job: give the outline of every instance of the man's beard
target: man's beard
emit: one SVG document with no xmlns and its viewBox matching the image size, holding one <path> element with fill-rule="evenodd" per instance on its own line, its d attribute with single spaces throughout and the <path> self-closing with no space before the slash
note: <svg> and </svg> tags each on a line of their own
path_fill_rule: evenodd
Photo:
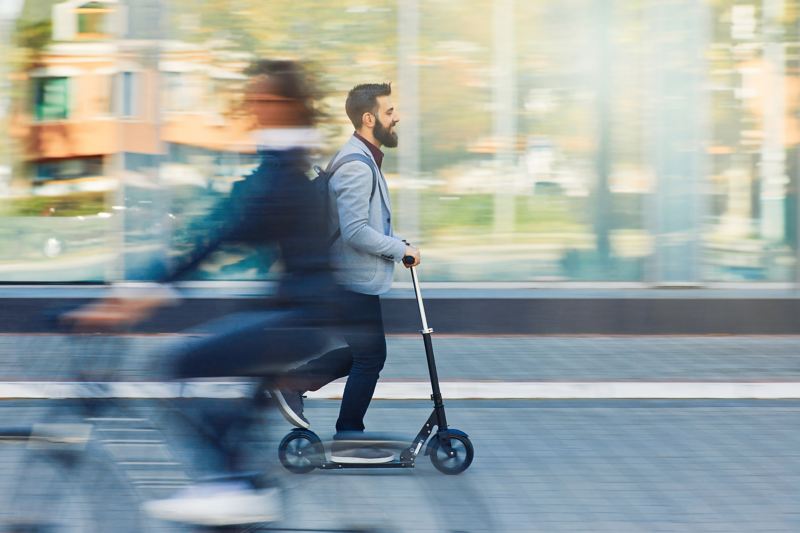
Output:
<svg viewBox="0 0 800 533">
<path fill-rule="evenodd" d="M 380 123 L 382 122 L 376 120 L 373 132 L 374 137 L 384 146 L 391 148 L 397 147 L 398 143 L 398 138 L 396 133 L 390 131 L 391 127 L 386 128 Z"/>
</svg>

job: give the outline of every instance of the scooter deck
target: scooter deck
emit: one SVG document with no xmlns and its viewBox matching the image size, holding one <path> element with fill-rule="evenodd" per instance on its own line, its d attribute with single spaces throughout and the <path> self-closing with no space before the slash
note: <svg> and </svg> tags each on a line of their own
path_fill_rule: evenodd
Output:
<svg viewBox="0 0 800 533">
<path fill-rule="evenodd" d="M 415 465 L 413 459 L 403 459 L 404 452 L 409 449 L 409 444 L 407 439 L 403 439 L 396 435 L 389 436 L 385 434 L 369 434 L 367 438 L 334 440 L 328 440 L 322 442 L 324 457 L 318 464 L 317 468 L 327 470 L 331 470 L 355 468 L 411 468 Z M 353 446 L 380 446 L 385 449 L 394 450 L 397 454 L 397 458 L 391 461 L 379 463 L 339 462 L 335 461 L 331 458 L 330 451 L 335 442 L 339 444 L 346 443 Z"/>
<path fill-rule="evenodd" d="M 413 468 L 416 464 L 412 461 L 403 461 L 399 459 L 384 463 L 339 463 L 330 461 L 319 464 L 317 468 L 325 470 L 351 469 L 354 468 L 362 469 L 367 468 Z"/>
</svg>

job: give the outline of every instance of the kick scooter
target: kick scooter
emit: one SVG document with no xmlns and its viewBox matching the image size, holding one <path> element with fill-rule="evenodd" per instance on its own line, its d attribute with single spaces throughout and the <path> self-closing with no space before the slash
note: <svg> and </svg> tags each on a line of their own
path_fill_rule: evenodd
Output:
<svg viewBox="0 0 800 533">
<path fill-rule="evenodd" d="M 409 446 L 404 445 L 398 458 L 390 462 L 382 463 L 340 463 L 330 460 L 325 445 L 313 431 L 301 428 L 294 429 L 284 437 L 279 446 L 279 457 L 283 466 L 291 472 L 300 474 L 310 472 L 315 469 L 332 470 L 348 468 L 414 468 L 416 458 L 427 441 L 424 454 L 429 456 L 434 467 L 442 473 L 452 475 L 458 474 L 466 470 L 472 462 L 474 454 L 473 446 L 467 434 L 459 430 L 448 427 L 434 356 L 431 338 L 433 331 L 428 325 L 420 288 L 415 268 L 409 267 L 422 324 L 422 334 L 427 360 L 432 390 L 433 411 Z M 364 445 L 387 444 L 374 440 L 359 441 Z M 406 255 L 402 261 L 407 265 L 413 264 L 414 258 Z M 429 439 L 435 426 L 437 432 Z"/>
</svg>

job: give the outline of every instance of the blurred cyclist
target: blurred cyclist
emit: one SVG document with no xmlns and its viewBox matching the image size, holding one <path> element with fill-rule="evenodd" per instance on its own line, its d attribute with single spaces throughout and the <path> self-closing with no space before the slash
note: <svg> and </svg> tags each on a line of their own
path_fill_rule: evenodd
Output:
<svg viewBox="0 0 800 533">
<path fill-rule="evenodd" d="M 175 379 L 242 376 L 269 379 L 301 361 L 322 352 L 328 340 L 327 329 L 332 324 L 337 287 L 330 272 L 325 204 L 307 176 L 309 149 L 319 145 L 317 132 L 312 128 L 315 116 L 310 88 L 300 66 L 292 61 L 260 61 L 248 70 L 251 77 L 245 92 L 245 108 L 254 120 L 254 135 L 259 148 L 260 164 L 254 172 L 235 184 L 231 195 L 210 214 L 211 228 L 200 244 L 178 262 L 145 299 L 118 294 L 72 313 L 70 319 L 82 327 L 109 326 L 141 320 L 157 307 L 174 299 L 174 294 L 167 284 L 193 269 L 223 243 L 234 241 L 258 245 L 277 244 L 280 249 L 284 270 L 268 309 L 229 315 L 196 328 L 197 335 L 184 336 L 169 361 L 169 375 Z M 256 394 L 245 409 L 228 401 L 207 401 L 198 408 L 204 429 L 193 436 L 196 448 L 207 448 L 208 469 L 214 474 L 208 482 L 191 486 L 170 498 L 146 502 L 145 511 L 161 519 L 207 525 L 232 525 L 276 520 L 281 517 L 277 490 L 265 478 L 247 473 L 243 460 L 244 435 L 257 419 L 263 394 Z"/>
</svg>

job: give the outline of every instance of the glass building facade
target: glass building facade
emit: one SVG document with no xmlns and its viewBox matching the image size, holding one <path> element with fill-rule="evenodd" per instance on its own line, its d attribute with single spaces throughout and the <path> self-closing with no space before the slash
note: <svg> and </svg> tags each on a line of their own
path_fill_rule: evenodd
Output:
<svg viewBox="0 0 800 533">
<path fill-rule="evenodd" d="M 794 0 L 342 0 L 334 2 L 262 0 L 3 0 L 0 11 L 0 282 L 91 282 L 141 278 L 153 256 L 177 253 L 204 235 L 205 214 L 255 162 L 254 148 L 239 109 L 245 67 L 260 57 L 304 60 L 319 86 L 326 149 L 316 156 L 322 166 L 353 131 L 343 111 L 346 92 L 357 83 L 392 80 L 399 114 L 400 147 L 388 152 L 384 165 L 393 198 L 397 231 L 421 247 L 426 280 L 462 282 L 631 282 L 649 285 L 798 283 L 798 180 L 800 176 L 800 1 Z M 281 268 L 274 251 L 229 247 L 214 255 L 197 275 L 200 280 L 263 280 Z"/>
</svg>

